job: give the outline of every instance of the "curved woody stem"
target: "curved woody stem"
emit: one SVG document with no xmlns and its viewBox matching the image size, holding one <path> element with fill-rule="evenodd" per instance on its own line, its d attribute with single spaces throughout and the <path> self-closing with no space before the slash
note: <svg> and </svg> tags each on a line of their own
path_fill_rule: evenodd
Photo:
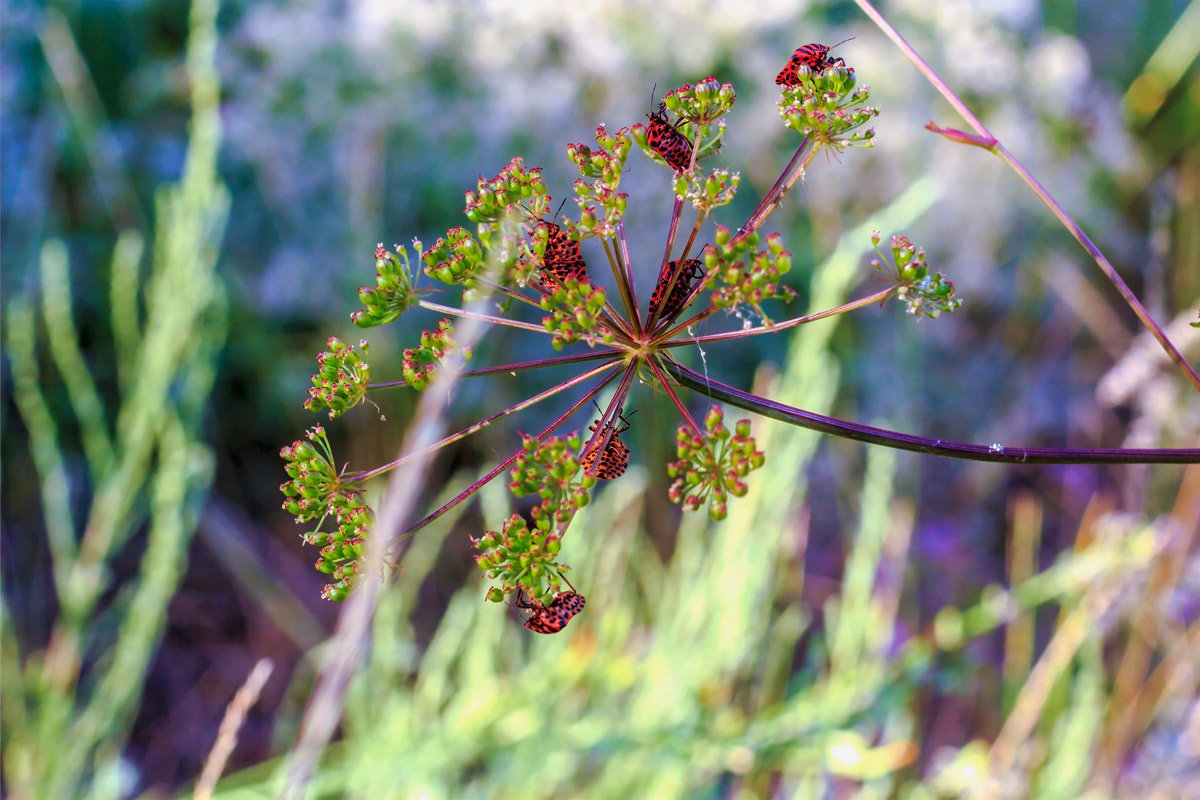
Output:
<svg viewBox="0 0 1200 800">
<path fill-rule="evenodd" d="M 759 396 L 721 383 L 669 360 L 665 364 L 667 370 L 684 385 L 698 392 L 772 419 L 849 439 L 927 454 L 978 461 L 1025 464 L 1174 463 L 1200 463 L 1200 449 L 1064 449 L 1012 447 L 999 444 L 981 445 L 917 436 L 850 422 L 818 414 L 768 400 Z"/>
<path fill-rule="evenodd" d="M 988 130 L 963 102 L 886 19 L 874 7 L 868 0 L 854 0 L 860 8 L 906 56 L 978 134 L 978 138 L 947 129 L 930 128 L 952 140 L 981 147 L 995 154 L 1017 174 L 1088 253 L 1141 321 L 1180 369 L 1196 390 L 1200 393 L 1200 376 L 1169 339 L 1101 251 L 1067 212 L 1014 156 Z"/>
</svg>

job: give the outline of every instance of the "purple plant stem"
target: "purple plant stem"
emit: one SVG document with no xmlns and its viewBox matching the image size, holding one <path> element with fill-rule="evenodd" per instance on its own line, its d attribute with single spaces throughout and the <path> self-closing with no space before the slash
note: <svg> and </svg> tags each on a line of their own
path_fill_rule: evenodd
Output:
<svg viewBox="0 0 1200 800">
<path fill-rule="evenodd" d="M 815 148 L 805 159 L 804 155 L 811 141 L 807 136 L 801 143 L 793 156 L 773 186 L 760 202 L 758 206 L 738 231 L 733 240 L 737 241 L 755 232 L 783 199 L 799 177 L 803 174 L 808 164 L 816 152 Z"/>
<path fill-rule="evenodd" d="M 636 299 L 631 293 L 632 285 L 627 265 L 622 263 L 619 248 L 611 247 L 605 239 L 601 238 L 601 242 L 609 261 L 617 287 L 622 299 L 634 338 L 640 337 L 642 333 L 640 322 L 637 312 Z"/>
<path fill-rule="evenodd" d="M 695 241 L 702 225 L 709 215 L 708 213 L 699 213 L 694 223 L 688 239 L 681 252 L 678 261 L 686 260 Z"/>
<path fill-rule="evenodd" d="M 475 279 L 494 291 L 518 300 L 540 309 L 538 301 L 509 287 L 504 286 L 489 279 L 480 276 Z"/>
<path fill-rule="evenodd" d="M 990 446 L 927 438 L 849 422 L 781 404 L 708 378 L 672 361 L 666 361 L 666 369 L 684 385 L 698 392 L 772 419 L 849 439 L 927 454 L 979 461 L 1022 464 L 1173 463 L 1200 463 L 1200 449 L 1065 449 L 1013 447 L 996 444 Z"/>
<path fill-rule="evenodd" d="M 663 342 L 658 346 L 663 347 L 676 347 L 745 337 L 776 332 L 810 322 L 844 313 L 885 300 L 896 291 L 895 287 L 890 287 L 873 294 L 831 309 L 787 320 L 767 326 L 763 325 L 745 329 Z M 671 330 L 667 335 L 675 335 L 684 325 Z"/>
<path fill-rule="evenodd" d="M 622 352 L 614 349 L 607 352 L 587 352 L 511 364 L 486 367 L 475 370 L 464 372 L 463 377 L 478 376 L 497 373 L 528 370 L 616 357 Z"/>
<path fill-rule="evenodd" d="M 617 223 L 617 241 L 616 250 L 618 260 L 622 267 L 625 275 L 627 287 L 632 305 L 631 319 L 636 333 L 640 337 L 643 332 L 642 322 L 632 267 L 623 221 Z"/>
<path fill-rule="evenodd" d="M 682 211 L 683 199 L 676 197 L 673 206 L 663 258 L 660 264 L 659 274 L 669 261 Z M 652 329 L 657 318 L 657 314 L 650 314 L 647 320 L 646 328 L 648 330 Z"/>
<path fill-rule="evenodd" d="M 412 526 L 397 538 L 397 542 L 413 534 L 455 506 L 467 499 L 481 487 L 492 480 L 513 464 L 524 450 L 523 446 L 487 474 L 472 484 L 445 504 Z M 572 416 L 609 383 L 617 377 L 615 373 L 605 378 L 592 388 L 563 414 L 543 430 L 537 437 L 538 442 L 544 439 L 556 428 Z"/>
<path fill-rule="evenodd" d="M 347 483 L 357 483 L 385 473 L 413 458 L 431 450 L 436 450 L 470 435 L 488 426 L 499 419 L 520 411 L 591 378 L 615 366 L 616 362 L 602 365 L 531 397 L 504 410 L 473 424 L 430 445 L 426 450 L 408 453 L 398 459 L 368 471 L 347 475 Z"/>
<path fill-rule="evenodd" d="M 1158 341 L 1168 355 L 1178 366 L 1196 390 L 1200 393 L 1200 377 L 1162 330 L 1105 256 L 1073 219 L 1049 193 L 1007 149 L 1001 144 L 916 51 L 867 0 L 854 0 L 864 13 L 880 28 L 980 136 L 994 142 L 990 150 L 1009 166 L 1031 189 L 1089 254 L 1132 309 L 1142 323 Z"/>
<path fill-rule="evenodd" d="M 621 339 L 627 343 L 632 345 L 634 341 L 634 335 L 628 323 L 616 310 L 609 300 L 605 298 L 605 312 L 602 318 L 603 322 L 607 324 L 612 332 Z"/>
<path fill-rule="evenodd" d="M 618 357 L 619 351 L 612 350 L 604 352 L 594 352 L 575 354 L 532 361 L 487 367 L 463 372 L 460 377 L 468 377 L 479 376 L 503 372 L 517 372 L 574 363 Z M 377 389 L 403 387 L 409 385 L 404 381 L 394 381 L 368 384 L 368 389 Z"/>
<path fill-rule="evenodd" d="M 705 435 L 675 391 L 663 370 L 658 364 L 656 359 L 647 359 L 647 364 L 658 379 L 668 396 L 679 411 L 687 424 L 698 438 L 705 440 Z"/>
<path fill-rule="evenodd" d="M 527 323 L 496 316 L 469 311 L 422 300 L 418 304 L 423 308 L 436 312 L 468 319 L 474 319 L 486 321 L 498 325 L 539 332 L 545 335 L 546 331 L 543 326 L 531 323 Z"/>
</svg>

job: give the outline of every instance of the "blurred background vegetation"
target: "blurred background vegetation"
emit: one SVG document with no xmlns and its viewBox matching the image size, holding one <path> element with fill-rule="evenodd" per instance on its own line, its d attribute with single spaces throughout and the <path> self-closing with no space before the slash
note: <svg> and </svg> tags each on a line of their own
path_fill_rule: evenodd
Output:
<svg viewBox="0 0 1200 800">
<path fill-rule="evenodd" d="M 0 194 L 4 315 L 2 549 L 3 780 L 11 796 L 172 795 L 193 785 L 233 693 L 263 656 L 276 665 L 242 731 L 219 795 L 272 794 L 338 608 L 318 599 L 322 581 L 280 505 L 280 448 L 318 420 L 300 409 L 316 355 L 330 334 L 351 338 L 356 286 L 371 281 L 374 243 L 428 240 L 461 221 L 462 192 L 521 153 L 562 197 L 573 179 L 563 145 L 645 118 L 651 93 L 713 74 L 739 89 L 722 162 L 743 173 L 739 200 L 718 221 L 740 223 L 796 146 L 776 117 L 774 74 L 798 44 L 856 38 L 839 49 L 881 108 L 875 148 L 817 162 L 771 221 L 795 255 L 796 307 L 824 308 L 874 288 L 865 251 L 871 229 L 909 233 L 966 299 L 960 313 L 916 326 L 892 307 L 704 352 L 709 374 L 808 409 L 945 439 L 1047 446 L 1197 446 L 1200 406 L 1066 232 L 998 160 L 927 134 L 924 123 L 960 124 L 928 85 L 850 3 L 303 2 L 225 4 L 166 2 L 4 2 Z M 589 607 L 561 636 L 534 637 L 484 596 L 467 537 L 507 516 L 510 500 L 499 483 L 414 539 L 377 621 L 371 653 L 313 789 L 321 796 L 913 796 L 1174 796 L 1200 782 L 1200 561 L 1195 558 L 1200 472 L 1196 467 L 1008 467 L 899 455 L 756 422 L 770 464 L 723 525 L 681 518 L 665 497 L 674 413 L 662 399 L 635 393 L 634 470 L 601 493 L 567 538 L 566 558 Z M 1161 323 L 1194 318 L 1200 292 L 1200 2 L 896 0 L 881 10 L 1091 234 Z M 364 408 L 329 427 L 340 457 L 363 469 L 393 457 L 414 400 L 401 390 L 378 397 L 389 421 Z M 423 488 L 430 505 L 511 451 L 543 412 L 486 431 L 441 456 Z M 660 252 L 670 204 L 666 172 L 633 155 L 629 174 L 632 251 Z M 551 384 L 553 374 L 462 383 L 447 423 L 455 428 Z M 373 378 L 399 377 L 399 353 L 435 320 L 415 314 L 371 338 Z M 489 336 L 479 363 L 538 357 L 540 338 Z M 1177 323 L 1170 332 L 1196 364 L 1196 332 Z"/>
</svg>

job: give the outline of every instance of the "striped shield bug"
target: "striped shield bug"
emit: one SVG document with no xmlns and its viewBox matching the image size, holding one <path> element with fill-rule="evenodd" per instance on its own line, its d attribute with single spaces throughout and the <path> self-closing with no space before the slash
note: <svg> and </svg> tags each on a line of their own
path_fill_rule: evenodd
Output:
<svg viewBox="0 0 1200 800">
<path fill-rule="evenodd" d="M 606 431 L 601 431 L 597 439 L 597 445 L 585 454 L 582 461 L 585 473 L 605 480 L 614 479 L 621 476 L 627 469 L 630 458 L 630 449 L 620 440 L 619 436 L 630 428 L 630 424 L 625 416 L 620 415 L 622 426 L 616 427 L 614 422 L 609 422 L 606 427 L 612 431 L 607 444 L 601 453 L 599 445 Z M 600 421 L 599 419 L 588 428 L 595 433 Z"/>
<path fill-rule="evenodd" d="M 586 598 L 574 590 L 573 585 L 560 574 L 571 590 L 556 593 L 549 604 L 544 604 L 533 598 L 526 600 L 519 594 L 516 607 L 529 610 L 530 616 L 523 626 L 535 633 L 550 634 L 559 632 L 578 614 L 582 611 L 586 604 Z"/>
<path fill-rule="evenodd" d="M 704 274 L 700 259 L 688 259 L 683 264 L 668 295 L 667 288 L 679 262 L 675 260 L 670 261 L 661 268 L 657 283 L 650 297 L 649 306 L 650 314 L 660 319 L 670 319 L 681 311 L 697 282 Z"/>
<path fill-rule="evenodd" d="M 646 139 L 647 145 L 677 171 L 686 170 L 690 166 L 693 148 L 691 143 L 679 130 L 679 126 L 685 121 L 681 118 L 672 124 L 667 117 L 665 103 L 660 103 L 658 110 L 647 115 L 649 120 L 646 130 Z"/>
<path fill-rule="evenodd" d="M 580 242 L 571 239 L 568 232 L 564 230 L 554 221 L 535 218 L 531 213 L 531 221 L 537 219 L 534 230 L 546 229 L 547 237 L 540 273 L 540 281 L 546 289 L 553 292 L 567 279 L 588 280 L 586 265 L 582 255 Z M 566 199 L 564 199 L 555 215 L 560 212 Z"/>
<path fill-rule="evenodd" d="M 537 228 L 547 228 L 547 239 L 540 276 L 542 283 L 551 291 L 556 290 L 562 282 L 570 278 L 577 280 L 587 280 L 587 268 L 581 252 L 580 242 L 572 240 L 567 232 L 556 223 L 551 221 L 542 220 L 537 223 Z"/>
<path fill-rule="evenodd" d="M 814 72 L 820 72 L 834 65 L 846 66 L 842 58 L 829 59 L 828 54 L 831 49 L 851 39 L 847 39 L 832 46 L 827 46 L 817 43 L 810 43 L 796 49 L 787 63 L 776 77 L 775 84 L 785 86 L 794 86 L 800 82 L 798 71 L 800 66 L 804 66 Z"/>
</svg>

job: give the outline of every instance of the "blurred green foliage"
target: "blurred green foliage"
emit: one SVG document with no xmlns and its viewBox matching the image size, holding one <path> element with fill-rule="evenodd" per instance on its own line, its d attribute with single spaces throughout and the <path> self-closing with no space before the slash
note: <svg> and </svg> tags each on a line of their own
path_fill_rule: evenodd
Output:
<svg viewBox="0 0 1200 800">
<path fill-rule="evenodd" d="M 214 269 L 230 200 L 217 175 L 219 81 L 215 67 L 215 1 L 194 5 L 188 70 L 194 111 L 182 180 L 156 194 L 154 239 L 146 279 L 141 279 L 143 240 L 135 230 L 121 233 L 110 266 L 113 349 L 110 358 L 116 367 L 116 406 L 111 421 L 83 352 L 74 315 L 69 251 L 60 239 L 46 240 L 40 256 L 40 315 L 23 296 L 5 304 L 5 345 L 13 380 L 12 396 L 25 427 L 45 517 L 57 618 L 51 630 L 19 639 L 8 598 L 33 589 L 37 571 L 10 564 L 2 617 L 3 768 L 8 792 L 19 797 L 67 797 L 128 792 L 120 758 L 138 709 L 148 665 L 164 633 L 168 605 L 182 581 L 186 554 L 213 471 L 213 455 L 199 433 L 227 326 L 226 298 Z M 61 442 L 67 421 L 49 403 L 48 390 L 64 393 L 81 440 L 89 499 L 78 524 L 72 517 L 81 491 L 79 474 L 72 476 Z M 142 551 L 135 573 L 113 583 L 113 563 L 134 538 Z M 44 336 L 54 374 L 42 374 Z"/>
</svg>

